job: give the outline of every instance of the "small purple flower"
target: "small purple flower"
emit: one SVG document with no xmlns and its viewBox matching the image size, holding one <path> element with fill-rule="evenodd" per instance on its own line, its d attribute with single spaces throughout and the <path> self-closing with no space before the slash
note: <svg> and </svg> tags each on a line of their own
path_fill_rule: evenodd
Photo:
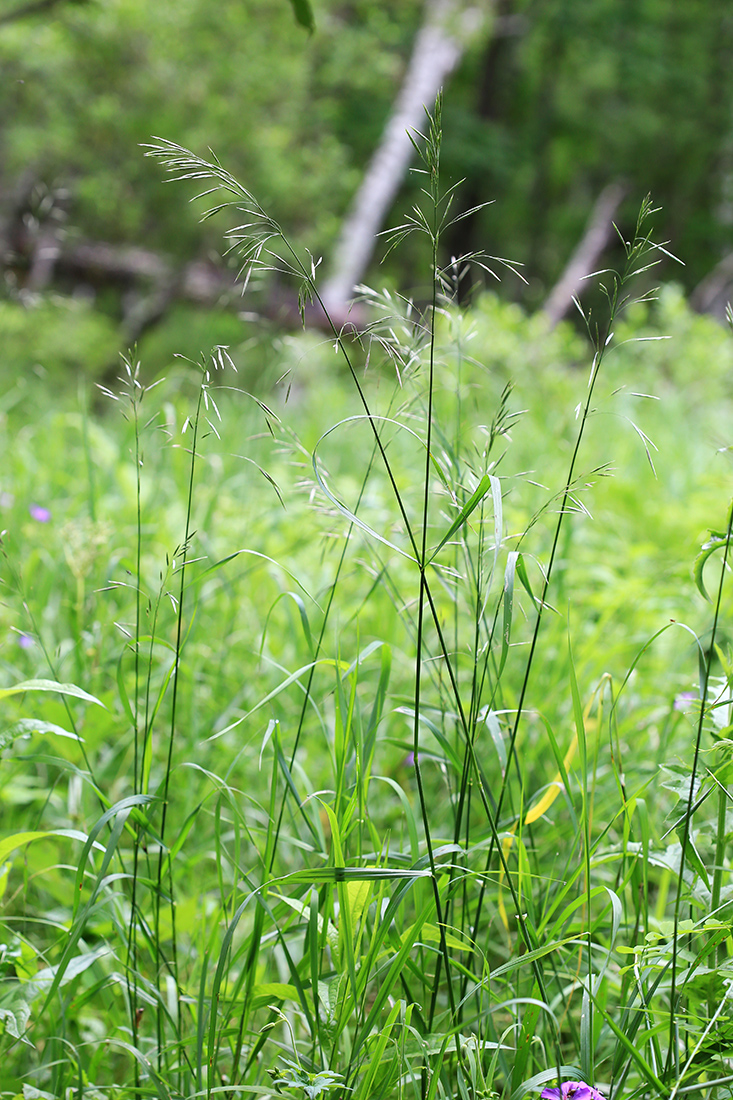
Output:
<svg viewBox="0 0 733 1100">
<path fill-rule="evenodd" d="M 33 638 L 29 634 L 21 632 L 18 636 L 18 643 L 20 647 L 24 649 L 28 649 L 33 647 L 35 643 Z"/>
<path fill-rule="evenodd" d="M 29 512 L 32 518 L 38 522 L 43 523 L 48 523 L 51 519 L 51 514 L 50 510 L 42 506 L 36 504 L 32 504 L 29 509 Z"/>
<path fill-rule="evenodd" d="M 565 1081 L 560 1088 L 551 1087 L 544 1089 L 541 1093 L 541 1100 L 605 1100 L 598 1090 L 583 1082 Z"/>
<path fill-rule="evenodd" d="M 695 702 L 699 700 L 698 692 L 690 691 L 688 692 L 683 692 L 677 695 L 674 701 L 674 711 L 685 711 Z"/>
</svg>

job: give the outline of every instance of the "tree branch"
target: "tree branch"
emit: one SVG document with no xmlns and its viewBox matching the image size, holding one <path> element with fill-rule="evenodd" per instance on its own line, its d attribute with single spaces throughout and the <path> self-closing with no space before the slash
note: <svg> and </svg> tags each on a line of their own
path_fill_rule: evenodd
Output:
<svg viewBox="0 0 733 1100">
<path fill-rule="evenodd" d="M 165 256 L 139 246 L 120 246 L 98 241 L 65 241 L 47 233 L 25 239 L 23 252 L 13 251 L 5 258 L 5 266 L 25 272 L 22 284 L 28 290 L 41 291 L 49 287 L 56 276 L 93 285 L 102 284 L 113 285 L 122 291 L 124 342 L 130 346 L 143 332 L 157 323 L 176 300 L 186 300 L 198 306 L 241 309 L 241 284 L 237 283 L 233 269 L 207 261 L 193 260 L 179 267 Z M 300 328 L 302 321 L 298 299 L 294 290 L 276 284 L 270 288 L 260 307 L 262 316 L 285 328 Z M 316 303 L 309 303 L 306 309 L 306 320 L 309 325 L 331 332 L 329 320 Z M 347 332 L 367 322 L 362 310 L 354 308 L 348 316 L 330 318 Z M 3 265 L 3 257 L 0 253 L 0 271 Z"/>
<path fill-rule="evenodd" d="M 29 0 L 28 3 L 21 5 L 9 12 L 0 15 L 0 26 L 28 17 L 46 12 L 61 3 L 68 2 L 79 4 L 88 2 L 88 0 Z"/>
<path fill-rule="evenodd" d="M 722 321 L 726 320 L 726 309 L 728 304 L 733 296 L 733 253 L 728 253 L 699 284 L 695 287 L 690 296 L 690 306 L 697 312 L 711 315 Z"/>
<path fill-rule="evenodd" d="M 617 180 L 603 189 L 594 206 L 585 231 L 561 276 L 548 297 L 543 307 L 551 328 L 555 327 L 570 309 L 574 298 L 580 297 L 584 281 L 596 268 L 601 255 L 609 242 L 613 228 L 613 218 L 626 193 L 626 187 Z"/>
</svg>

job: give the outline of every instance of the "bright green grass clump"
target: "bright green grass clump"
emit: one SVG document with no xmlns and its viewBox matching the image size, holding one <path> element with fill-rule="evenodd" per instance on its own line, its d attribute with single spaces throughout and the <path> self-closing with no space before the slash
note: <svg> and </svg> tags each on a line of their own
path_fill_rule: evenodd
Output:
<svg viewBox="0 0 733 1100">
<path fill-rule="evenodd" d="M 105 415 L 90 414 L 84 401 L 31 416 L 25 397 L 8 410 L 0 488 L 3 525 L 1 854 L 4 1096 L 274 1096 L 522 1098 L 562 1079 L 591 1082 L 606 1096 L 658 1096 L 726 1087 L 731 924 L 729 867 L 730 601 L 720 570 L 730 539 L 723 411 L 730 413 L 728 336 L 689 314 L 673 288 L 632 306 L 635 282 L 656 258 L 645 203 L 623 272 L 605 275 L 609 315 L 584 341 L 567 326 L 552 332 L 488 295 L 463 314 L 450 304 L 437 246 L 449 209 L 439 187 L 440 102 L 423 147 L 427 202 L 396 233 L 425 232 L 432 249 L 434 300 L 423 312 L 389 295 L 372 297 L 373 321 L 359 342 L 294 338 L 277 348 L 279 385 L 245 394 L 237 379 L 257 376 L 254 345 L 224 350 L 147 388 L 135 360 L 125 361 Z M 171 145 L 155 149 L 181 174 L 207 178 L 234 197 L 243 264 L 287 264 L 312 296 L 314 269 L 299 260 L 252 197 L 221 169 Z"/>
</svg>

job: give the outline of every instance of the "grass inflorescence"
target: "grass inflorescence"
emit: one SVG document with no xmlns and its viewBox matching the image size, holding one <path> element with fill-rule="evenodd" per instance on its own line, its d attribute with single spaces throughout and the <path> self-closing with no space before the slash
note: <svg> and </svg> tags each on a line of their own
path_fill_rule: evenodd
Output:
<svg viewBox="0 0 733 1100">
<path fill-rule="evenodd" d="M 58 496 L 21 507 L 27 458 L 42 441 L 20 442 L 4 538 L 3 805 L 13 818 L 1 842 L 3 906 L 3 1092 L 9 1096 L 206 1096 L 501 1097 L 514 1100 L 556 1085 L 553 1095 L 662 1096 L 727 1090 L 731 932 L 728 827 L 733 659 L 726 624 L 731 515 L 695 550 L 692 544 L 723 479 L 696 503 L 679 492 L 689 468 L 667 481 L 648 424 L 663 432 L 684 385 L 666 370 L 661 414 L 640 384 L 638 335 L 651 318 L 648 273 L 664 251 L 652 242 L 652 203 L 644 202 L 621 269 L 598 274 L 608 305 L 602 322 L 586 316 L 587 343 L 566 328 L 550 334 L 489 298 L 462 312 L 452 298 L 467 269 L 515 271 L 511 264 L 475 254 L 441 268 L 441 236 L 452 220 L 452 191 L 440 186 L 441 98 L 416 141 L 425 199 L 392 234 L 393 246 L 415 231 L 429 240 L 431 298 L 420 307 L 391 293 L 362 292 L 372 320 L 361 332 L 281 344 L 280 359 L 308 376 L 290 406 L 245 392 L 225 347 L 161 385 L 149 386 L 134 355 L 104 396 L 125 415 L 119 428 L 82 412 L 49 412 L 48 437 L 69 440 L 67 468 L 48 477 Z M 302 307 L 318 299 L 317 263 L 293 250 L 279 226 L 222 166 L 162 141 L 149 149 L 178 178 L 201 180 L 218 216 L 236 213 L 229 240 L 245 282 L 262 267 L 296 278 Z M 587 352 L 587 372 L 557 368 Z M 505 375 L 526 351 L 516 389 Z"/>
</svg>

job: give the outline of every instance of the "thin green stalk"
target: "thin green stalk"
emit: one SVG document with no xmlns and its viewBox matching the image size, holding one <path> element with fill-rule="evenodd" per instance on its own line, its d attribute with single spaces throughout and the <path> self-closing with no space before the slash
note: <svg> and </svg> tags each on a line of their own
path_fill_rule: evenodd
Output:
<svg viewBox="0 0 733 1100">
<path fill-rule="evenodd" d="M 648 197 L 641 206 L 633 241 L 625 245 L 627 259 L 624 271 L 621 275 L 613 275 L 612 290 L 607 290 L 609 305 L 609 319 L 603 338 L 597 332 L 594 340 L 595 348 L 588 388 L 561 498 L 558 518 L 555 527 L 547 566 L 540 596 L 537 600 L 537 610 L 518 701 L 507 748 L 507 764 L 496 802 L 496 820 L 498 823 L 508 788 L 511 761 L 516 759 L 516 746 L 523 715 L 548 592 L 553 576 L 554 566 L 586 425 L 590 415 L 594 390 L 611 338 L 614 324 L 620 310 L 628 301 L 621 294 L 628 280 L 640 271 L 634 267 L 655 247 L 651 242 L 649 233 L 642 235 L 643 225 L 653 211 Z M 485 875 L 489 874 L 495 842 L 492 836 L 485 862 Z M 483 890 L 479 900 L 479 916 L 484 896 Z M 645 270 L 653 264 L 647 264 L 640 270 Z"/>
<path fill-rule="evenodd" d="M 88 498 L 89 510 L 89 518 L 94 523 L 96 519 L 96 495 L 95 474 L 89 437 L 89 409 L 86 386 L 82 377 L 80 377 L 78 393 L 79 405 L 81 410 L 82 430 L 82 441 L 87 471 L 88 486 L 89 492 Z"/>
<path fill-rule="evenodd" d="M 440 125 L 440 96 L 427 140 L 427 158 L 422 154 L 430 178 L 431 222 L 419 211 L 393 234 L 393 244 L 412 231 L 426 232 L 432 243 L 433 298 L 429 334 L 430 338 L 425 477 L 423 486 L 422 535 L 418 546 L 375 418 L 371 414 L 369 405 L 341 333 L 329 318 L 330 329 L 354 383 L 388 479 L 420 574 L 416 637 L 413 742 L 416 778 L 432 879 L 441 944 L 433 984 L 429 1022 L 435 1014 L 441 969 L 445 967 L 449 999 L 454 1010 L 450 965 L 426 797 L 420 770 L 419 729 L 425 635 L 425 613 L 429 610 L 438 640 L 437 649 L 446 671 L 458 715 L 458 724 L 465 743 L 466 759 L 477 778 L 477 788 L 491 834 L 487 870 L 495 847 L 511 894 L 522 941 L 530 952 L 535 946 L 531 923 L 525 916 L 499 840 L 498 827 L 502 800 L 508 789 L 509 768 L 505 769 L 499 801 L 495 801 L 485 784 L 474 746 L 480 695 L 476 671 L 471 678 L 471 703 L 466 713 L 454 660 L 448 648 L 428 576 L 427 534 L 429 517 L 435 350 L 435 323 L 440 274 L 437 259 L 438 238 L 446 222 L 450 196 L 438 197 L 437 154 L 430 165 L 429 157 L 437 151 Z M 315 265 L 309 272 L 282 234 L 279 226 L 262 210 L 250 194 L 217 164 L 208 163 L 167 142 L 154 147 L 151 154 L 166 159 L 169 167 L 180 173 L 179 178 L 213 178 L 217 187 L 234 196 L 234 202 L 221 204 L 240 206 L 252 220 L 232 233 L 233 248 L 239 248 L 246 274 L 268 261 L 296 276 L 301 281 L 303 302 L 310 297 L 323 306 L 315 284 Z M 607 343 L 597 340 L 589 390 L 561 502 L 561 508 L 535 622 L 534 632 L 509 745 L 509 757 L 516 760 L 516 742 L 524 707 L 544 606 L 557 553 L 564 514 L 572 491 L 574 473 L 595 384 Z M 620 307 L 619 292 L 648 239 L 637 234 L 632 245 L 627 246 L 628 261 L 626 273 L 615 280 L 609 297 L 611 319 Z M 465 767 L 459 789 L 459 819 L 464 818 L 469 829 L 468 794 L 469 771 Z M 539 957 L 531 960 L 542 999 L 548 1003 Z M 282 243 L 286 259 L 268 248 L 273 237 Z M 474 930 L 480 925 L 480 904 L 475 913 Z M 276 832 L 279 836 L 284 807 L 283 803 Z M 241 1051 L 243 1024 L 236 1050 Z M 485 677 L 489 666 L 487 662 L 481 675 Z M 253 938 L 251 950 L 258 951 Z"/>
<path fill-rule="evenodd" d="M 156 897 L 154 927 L 156 949 L 160 954 L 161 946 L 160 921 L 163 890 L 163 872 L 164 862 L 168 867 L 168 890 L 171 927 L 171 952 L 170 969 L 175 982 L 176 994 L 176 1016 L 179 1026 L 181 1015 L 181 1000 L 178 963 L 175 892 L 172 861 L 164 858 L 166 829 L 169 806 L 169 796 L 176 728 L 179 679 L 183 639 L 183 615 L 185 591 L 186 566 L 192 535 L 193 496 L 196 466 L 199 425 L 208 381 L 208 371 L 199 389 L 195 415 L 191 422 L 192 434 L 186 511 L 184 540 L 179 550 L 181 558 L 179 567 L 174 564 L 174 570 L 178 569 L 180 577 L 177 605 L 175 646 L 170 725 L 166 763 L 163 782 L 161 822 L 156 879 Z M 158 1011 L 156 1021 L 158 1048 L 157 1052 L 158 1070 L 162 1072 L 163 1060 L 162 1012 Z M 181 1073 L 179 1068 L 179 1086 Z"/>
<path fill-rule="evenodd" d="M 725 854 L 727 838 L 726 818 L 730 796 L 726 782 L 719 781 L 717 793 L 718 802 L 717 807 L 716 833 L 713 878 L 711 894 L 711 912 L 717 915 L 721 904 L 721 896 L 725 865 Z M 719 965 L 723 964 L 727 956 L 727 949 L 722 940 L 717 949 L 717 961 Z M 727 762 L 723 770 L 726 779 L 729 768 Z"/>
<path fill-rule="evenodd" d="M 307 680 L 289 764 L 291 771 L 294 765 L 303 732 L 305 728 L 305 719 L 310 698 L 317 659 L 322 650 L 326 631 L 337 588 L 350 543 L 347 533 L 331 584 Z M 249 975 L 248 989 L 254 980 L 254 970 L 260 947 L 260 933 L 264 923 L 264 909 L 258 906 L 255 912 L 255 930 L 252 935 L 250 950 L 243 970 Z M 272 875 L 288 797 L 290 792 L 286 785 L 281 803 L 265 869 L 267 875 Z M 243 1011 L 240 1015 L 234 1051 L 233 1066 L 234 1080 L 241 1056 L 248 1013 Z M 355 508 L 357 513 L 367 487 L 375 451 L 374 449 L 363 478 Z M 243 1079 L 256 1053 L 257 1044 L 243 1070 Z M 349 528 L 349 534 L 353 528 L 353 523 Z"/>
<path fill-rule="evenodd" d="M 670 998 L 670 1016 L 667 1059 L 665 1065 L 665 1080 L 671 1074 L 676 1047 L 676 1014 L 678 998 L 677 987 L 679 924 L 688 848 L 691 842 L 692 821 L 695 797 L 695 785 L 698 771 L 711 670 L 722 603 L 723 588 L 733 534 L 733 506 L 731 506 L 728 517 L 723 557 L 717 589 L 709 647 L 705 656 L 704 671 L 700 688 L 700 705 L 686 810 L 682 830 L 680 860 L 674 910 L 674 927 L 672 949 Z"/>
<path fill-rule="evenodd" d="M 132 408 L 135 448 L 136 494 L 136 561 L 134 666 L 133 733 L 134 739 L 133 794 L 142 793 L 139 717 L 141 608 L 142 564 L 142 499 L 139 406 L 137 368 L 133 371 L 131 361 L 123 359 L 128 375 L 129 398 Z M 137 909 L 137 895 L 140 848 L 141 843 L 140 825 L 135 825 L 131 902 L 128 936 L 126 976 L 130 1009 L 131 1031 L 136 1048 L 138 1043 L 140 1020 L 138 996 Z M 140 1088 L 140 1064 L 134 1060 L 135 1088 Z"/>
<path fill-rule="evenodd" d="M 437 1002 L 442 959 L 445 968 L 451 1019 L 455 1021 L 455 1003 L 450 971 L 450 960 L 445 933 L 445 927 L 437 884 L 437 870 L 431 833 L 430 820 L 422 778 L 420 759 L 420 709 L 423 651 L 423 618 L 427 590 L 429 503 L 431 480 L 431 453 L 435 364 L 435 326 L 439 275 L 438 254 L 440 231 L 439 206 L 439 188 L 442 98 L 439 93 L 430 123 L 425 161 L 429 175 L 429 189 L 431 201 L 432 289 L 429 329 L 428 396 L 425 431 L 425 461 L 422 514 L 422 536 L 418 561 L 420 574 L 418 600 L 418 617 L 416 639 L 413 739 L 413 756 L 418 795 L 435 897 L 436 915 L 440 936 L 440 953 L 436 965 L 427 1026 L 432 1029 Z"/>
</svg>

